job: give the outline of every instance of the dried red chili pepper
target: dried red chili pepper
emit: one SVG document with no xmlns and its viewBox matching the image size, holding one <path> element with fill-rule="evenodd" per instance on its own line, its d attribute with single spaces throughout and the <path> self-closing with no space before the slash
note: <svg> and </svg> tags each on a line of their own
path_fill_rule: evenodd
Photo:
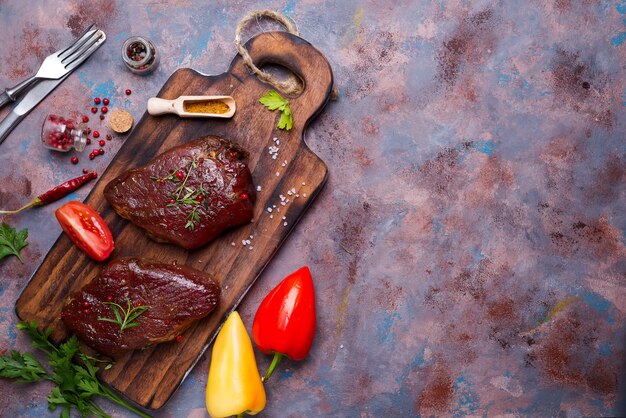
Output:
<svg viewBox="0 0 626 418">
<path fill-rule="evenodd" d="M 93 179 L 97 178 L 97 173 L 94 171 L 76 178 L 69 180 L 42 194 L 36 197 L 27 204 L 16 210 L 0 210 L 0 214 L 15 214 L 31 207 L 36 206 L 42 206 L 51 203 L 64 197 L 82 186 Z"/>
</svg>

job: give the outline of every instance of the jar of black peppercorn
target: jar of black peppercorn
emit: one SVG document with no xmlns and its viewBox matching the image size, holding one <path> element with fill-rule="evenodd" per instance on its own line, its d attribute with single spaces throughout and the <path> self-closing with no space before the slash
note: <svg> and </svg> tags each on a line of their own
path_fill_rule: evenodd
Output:
<svg viewBox="0 0 626 418">
<path fill-rule="evenodd" d="M 153 43 L 147 38 L 140 36 L 134 36 L 129 38 L 123 43 L 121 52 L 123 61 L 131 72 L 141 75 L 149 74 L 156 69 L 159 63 L 160 59 L 159 55 Z"/>
</svg>

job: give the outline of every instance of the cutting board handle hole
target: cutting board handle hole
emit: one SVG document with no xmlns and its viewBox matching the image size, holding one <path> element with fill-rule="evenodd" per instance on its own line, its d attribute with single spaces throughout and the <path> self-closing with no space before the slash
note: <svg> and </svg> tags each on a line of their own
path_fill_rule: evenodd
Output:
<svg viewBox="0 0 626 418">
<path fill-rule="evenodd" d="M 297 87 L 294 94 L 286 95 L 290 97 L 295 97 L 299 95 L 303 92 L 305 87 L 304 82 L 299 76 L 288 68 L 282 65 L 271 63 L 266 63 L 262 65 L 261 64 L 260 69 L 270 74 L 278 80 L 284 82 L 295 83 Z M 278 88 L 276 88 L 281 94 L 285 95 L 285 93 Z"/>
</svg>

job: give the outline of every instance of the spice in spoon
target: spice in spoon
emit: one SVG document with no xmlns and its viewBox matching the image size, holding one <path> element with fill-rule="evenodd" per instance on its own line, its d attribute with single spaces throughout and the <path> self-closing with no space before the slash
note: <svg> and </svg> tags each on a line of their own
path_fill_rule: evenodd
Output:
<svg viewBox="0 0 626 418">
<path fill-rule="evenodd" d="M 222 101 L 216 100 L 206 100 L 208 101 L 189 102 L 187 101 L 183 102 L 183 108 L 185 112 L 193 113 L 216 114 L 223 114 L 228 112 L 230 108 L 227 104 Z"/>
</svg>

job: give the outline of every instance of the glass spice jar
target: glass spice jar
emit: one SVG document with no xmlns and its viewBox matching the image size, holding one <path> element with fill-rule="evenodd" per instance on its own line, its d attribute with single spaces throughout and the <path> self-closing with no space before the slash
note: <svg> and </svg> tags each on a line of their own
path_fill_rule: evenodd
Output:
<svg viewBox="0 0 626 418">
<path fill-rule="evenodd" d="M 140 75 L 148 74 L 155 70 L 159 64 L 160 58 L 158 53 L 152 42 L 147 38 L 140 36 L 134 36 L 129 38 L 123 43 L 121 52 L 123 61 L 131 72 Z"/>
<path fill-rule="evenodd" d="M 42 129 L 41 138 L 43 146 L 49 149 L 65 152 L 70 151 L 72 148 L 79 152 L 83 151 L 87 143 L 87 136 L 85 133 L 84 125 L 78 124 L 72 119 L 66 119 L 60 116 L 49 114 L 45 120 Z"/>
</svg>

